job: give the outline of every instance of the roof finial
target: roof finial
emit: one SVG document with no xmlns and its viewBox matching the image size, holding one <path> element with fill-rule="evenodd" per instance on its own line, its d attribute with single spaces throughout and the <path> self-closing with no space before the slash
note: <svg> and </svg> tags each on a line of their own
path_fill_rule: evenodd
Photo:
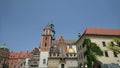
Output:
<svg viewBox="0 0 120 68">
<path fill-rule="evenodd" d="M 80 32 L 79 34 L 78 32 L 78 38 L 82 37 L 81 36 Z"/>
</svg>

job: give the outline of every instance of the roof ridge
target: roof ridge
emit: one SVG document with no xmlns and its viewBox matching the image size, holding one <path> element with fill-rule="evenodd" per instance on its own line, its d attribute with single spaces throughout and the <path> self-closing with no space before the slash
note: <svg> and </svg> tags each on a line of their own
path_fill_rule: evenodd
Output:
<svg viewBox="0 0 120 68">
<path fill-rule="evenodd" d="M 97 35 L 111 35 L 120 36 L 120 30 L 113 29 L 109 29 L 97 28 L 87 28 L 84 32 L 84 34 L 88 34 Z"/>
</svg>

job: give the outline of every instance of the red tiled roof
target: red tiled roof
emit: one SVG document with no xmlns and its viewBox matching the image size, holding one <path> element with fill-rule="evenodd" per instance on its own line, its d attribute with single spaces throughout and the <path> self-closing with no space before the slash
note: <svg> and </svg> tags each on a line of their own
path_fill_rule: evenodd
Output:
<svg viewBox="0 0 120 68">
<path fill-rule="evenodd" d="M 18 52 L 20 53 L 11 52 L 9 56 L 9 58 L 25 58 L 31 53 L 27 52 Z"/>
<path fill-rule="evenodd" d="M 87 28 L 84 33 L 84 34 L 91 35 L 107 35 L 120 36 L 120 30 L 112 30 L 104 29 L 92 28 Z"/>
</svg>

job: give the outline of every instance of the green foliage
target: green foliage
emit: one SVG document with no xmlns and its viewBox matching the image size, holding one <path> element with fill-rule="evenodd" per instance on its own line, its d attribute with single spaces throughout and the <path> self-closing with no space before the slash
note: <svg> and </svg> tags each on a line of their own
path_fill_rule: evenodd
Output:
<svg viewBox="0 0 120 68">
<path fill-rule="evenodd" d="M 92 54 L 91 57 L 91 59 L 93 62 L 97 60 L 97 59 L 96 55 Z"/>
<path fill-rule="evenodd" d="M 88 63 L 87 61 L 88 68 L 92 68 L 92 62 L 93 62 L 97 61 L 97 57 L 95 56 L 103 56 L 103 51 L 99 48 L 101 47 L 97 46 L 97 44 L 90 41 L 92 40 L 89 39 L 85 39 L 83 45 L 86 45 L 87 49 L 85 53 L 87 55 L 87 59 Z"/>
<path fill-rule="evenodd" d="M 114 37 L 113 40 L 118 44 L 116 45 L 120 45 L 120 38 L 118 38 Z"/>
<path fill-rule="evenodd" d="M 113 51 L 117 53 L 118 54 L 120 54 L 120 46 L 119 48 L 120 43 L 120 39 L 115 37 L 114 39 L 113 37 L 113 39 L 116 44 L 108 43 L 107 49 L 108 48 Z"/>
<path fill-rule="evenodd" d="M 94 55 L 104 56 L 103 55 L 103 51 L 99 48 L 101 47 L 98 47 L 96 43 L 91 43 L 92 46 L 90 47 L 93 49 L 91 49 Z"/>
</svg>

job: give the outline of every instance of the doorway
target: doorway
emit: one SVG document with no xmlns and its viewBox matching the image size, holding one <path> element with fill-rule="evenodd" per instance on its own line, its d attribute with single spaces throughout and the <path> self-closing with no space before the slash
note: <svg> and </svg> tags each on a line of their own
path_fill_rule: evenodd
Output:
<svg viewBox="0 0 120 68">
<path fill-rule="evenodd" d="M 61 64 L 61 68 L 64 68 L 64 64 Z"/>
</svg>

